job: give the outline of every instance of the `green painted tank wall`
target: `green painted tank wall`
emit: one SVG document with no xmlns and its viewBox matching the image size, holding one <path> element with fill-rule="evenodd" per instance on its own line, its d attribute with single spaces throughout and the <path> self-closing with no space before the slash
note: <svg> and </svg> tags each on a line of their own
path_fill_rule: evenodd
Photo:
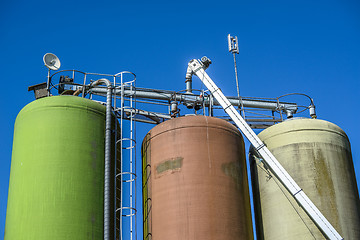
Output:
<svg viewBox="0 0 360 240">
<path fill-rule="evenodd" d="M 5 240 L 11 240 L 32 239 L 36 240 L 77 239 L 101 239 L 103 235 L 103 200 L 105 113 L 105 107 L 90 100 L 72 96 L 55 96 L 40 99 L 33 102 L 24 107 L 17 117 L 15 125 L 7 211 L 5 231 Z"/>
<path fill-rule="evenodd" d="M 323 120 L 311 119 L 294 119 L 273 126 L 261 132 L 259 136 L 282 165 L 288 172 L 344 239 L 360 239 L 360 205 L 349 141 L 344 131 L 334 124 Z M 258 239 L 275 240 L 281 240 L 326 239 L 313 222 L 282 185 L 276 177 L 268 173 L 266 167 L 252 152 L 250 161 L 251 165 L 257 235 Z"/>
</svg>

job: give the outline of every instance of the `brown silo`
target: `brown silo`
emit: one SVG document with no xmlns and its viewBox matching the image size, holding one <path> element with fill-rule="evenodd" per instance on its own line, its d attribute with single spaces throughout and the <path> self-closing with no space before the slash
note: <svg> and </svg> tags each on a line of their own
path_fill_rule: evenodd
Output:
<svg viewBox="0 0 360 240">
<path fill-rule="evenodd" d="M 145 137 L 142 147 L 143 171 L 144 239 L 161 240 L 185 240 L 200 239 L 213 240 L 253 239 L 250 204 L 244 146 L 244 141 L 239 131 L 231 124 L 223 120 L 211 117 L 201 116 L 186 116 L 167 121 L 153 128 Z"/>
</svg>

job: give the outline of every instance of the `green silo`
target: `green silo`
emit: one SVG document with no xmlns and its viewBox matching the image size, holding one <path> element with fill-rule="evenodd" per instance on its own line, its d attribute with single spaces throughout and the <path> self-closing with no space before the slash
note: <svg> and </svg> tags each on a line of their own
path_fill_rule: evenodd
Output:
<svg viewBox="0 0 360 240">
<path fill-rule="evenodd" d="M 15 124 L 7 211 L 5 231 L 5 240 L 22 239 L 51 240 L 62 239 L 103 239 L 104 150 L 105 124 L 105 107 L 100 104 L 90 100 L 73 96 L 54 96 L 36 100 L 23 108 L 17 117 Z"/>
</svg>

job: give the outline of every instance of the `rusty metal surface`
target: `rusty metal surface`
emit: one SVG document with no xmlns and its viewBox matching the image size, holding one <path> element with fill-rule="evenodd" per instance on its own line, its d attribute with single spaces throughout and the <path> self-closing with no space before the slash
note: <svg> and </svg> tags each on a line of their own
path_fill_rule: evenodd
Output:
<svg viewBox="0 0 360 240">
<path fill-rule="evenodd" d="M 144 239 L 163 240 L 220 239 L 224 240 L 243 239 L 253 239 L 250 206 L 246 168 L 244 144 L 241 134 L 235 127 L 225 121 L 216 118 L 201 116 L 188 116 L 167 121 L 153 128 L 144 139 L 142 151 L 143 155 L 144 185 L 144 216 L 145 220 L 144 231 Z"/>
</svg>

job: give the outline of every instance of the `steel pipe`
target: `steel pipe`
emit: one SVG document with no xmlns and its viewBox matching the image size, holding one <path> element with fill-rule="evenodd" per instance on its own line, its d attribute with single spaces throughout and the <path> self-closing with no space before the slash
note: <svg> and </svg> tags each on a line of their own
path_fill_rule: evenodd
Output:
<svg viewBox="0 0 360 240">
<path fill-rule="evenodd" d="M 104 175 L 104 240 L 110 240 L 110 197 L 111 195 L 110 190 L 111 174 L 110 170 L 111 166 L 111 119 L 112 97 L 112 89 L 113 87 L 110 81 L 104 78 L 97 80 L 90 85 L 91 88 L 101 84 L 106 84 L 107 87 L 106 92 L 106 112 L 105 135 L 105 152 Z"/>
<path fill-rule="evenodd" d="M 181 102 L 200 102 L 204 101 L 206 106 L 210 106 L 210 99 L 206 97 L 201 99 L 199 95 L 192 94 L 180 93 L 172 92 L 164 90 L 163 91 L 159 90 L 143 89 L 129 90 L 131 89 L 124 88 L 124 95 L 127 96 L 135 95 L 137 99 L 138 98 L 152 99 L 161 100 L 166 100 L 168 101 L 173 100 Z M 228 97 L 228 99 L 233 106 L 241 106 L 241 101 L 243 107 L 254 108 L 259 108 L 263 109 L 274 110 L 287 109 L 296 112 L 297 108 L 297 104 L 293 103 L 288 103 L 272 101 L 258 100 L 244 99 L 243 97 L 240 102 L 237 97 Z M 92 88 L 91 91 L 98 94 L 105 94 L 106 89 L 102 88 Z M 215 99 L 214 99 L 213 105 L 221 106 Z M 121 89 L 115 89 L 116 94 L 120 93 Z"/>
</svg>

